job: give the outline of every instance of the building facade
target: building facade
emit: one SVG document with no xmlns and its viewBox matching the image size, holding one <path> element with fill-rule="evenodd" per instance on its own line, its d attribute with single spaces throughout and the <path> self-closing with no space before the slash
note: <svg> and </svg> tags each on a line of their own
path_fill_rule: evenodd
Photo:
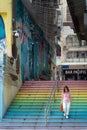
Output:
<svg viewBox="0 0 87 130">
<path fill-rule="evenodd" d="M 61 32 L 61 71 L 62 79 L 67 80 L 87 80 L 87 47 L 86 49 L 87 45 L 87 44 L 86 40 L 81 40 L 79 41 L 77 36 L 75 32 L 73 30 L 73 25 L 74 27 L 72 20 L 66 0 L 63 0 L 62 3 L 62 8 L 63 24 Z"/>
</svg>

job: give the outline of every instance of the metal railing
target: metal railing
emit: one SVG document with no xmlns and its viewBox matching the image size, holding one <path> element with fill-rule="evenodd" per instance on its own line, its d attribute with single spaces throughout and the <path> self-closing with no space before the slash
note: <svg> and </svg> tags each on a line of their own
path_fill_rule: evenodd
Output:
<svg viewBox="0 0 87 130">
<path fill-rule="evenodd" d="M 55 93 L 57 89 L 58 91 L 58 81 L 56 81 L 54 85 L 50 94 L 50 96 L 46 105 L 45 110 L 44 108 L 44 113 L 45 125 L 47 125 L 47 121 L 48 113 L 51 112 L 51 105 L 52 101 L 55 102 Z"/>
<path fill-rule="evenodd" d="M 66 62 L 87 62 L 87 58 L 68 58 L 67 57 Z"/>
</svg>

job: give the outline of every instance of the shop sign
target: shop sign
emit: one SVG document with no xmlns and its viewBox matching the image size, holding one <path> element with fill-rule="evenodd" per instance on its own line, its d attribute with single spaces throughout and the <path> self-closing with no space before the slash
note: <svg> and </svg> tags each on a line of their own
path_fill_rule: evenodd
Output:
<svg viewBox="0 0 87 130">
<path fill-rule="evenodd" d="M 65 70 L 65 74 L 86 74 L 86 70 Z"/>
<path fill-rule="evenodd" d="M 63 68 L 61 69 L 69 69 L 69 65 L 65 65 L 61 67 Z"/>
</svg>

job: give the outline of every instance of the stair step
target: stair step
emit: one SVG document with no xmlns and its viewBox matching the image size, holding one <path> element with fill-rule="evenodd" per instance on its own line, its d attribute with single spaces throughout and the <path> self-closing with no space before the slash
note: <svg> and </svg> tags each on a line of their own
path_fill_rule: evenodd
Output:
<svg viewBox="0 0 87 130">
<path fill-rule="evenodd" d="M 24 96 L 28 95 L 27 96 L 31 94 L 36 95 L 45 95 L 49 96 L 50 95 L 50 91 L 49 93 L 43 93 L 45 92 L 41 93 L 34 93 L 36 92 L 32 93 L 34 92 L 30 93 L 32 92 L 28 93 L 22 93 L 20 92 L 16 95 L 26 95 Z"/>
<path fill-rule="evenodd" d="M 10 107 L 10 108 L 13 107 L 18 107 L 16 106 L 21 107 L 23 107 L 23 103 L 25 107 L 31 107 L 29 108 L 34 107 L 35 108 L 36 107 L 40 107 L 44 105 L 41 101 L 41 105 L 40 103 L 34 103 L 34 105 L 31 101 L 31 103 L 25 104 L 23 102 L 22 106 L 21 104 L 13 103 L 12 104 Z M 85 102 L 86 101 L 82 102 L 79 102 L 75 101 L 77 102 L 72 102 L 73 107 L 74 105 L 78 106 L 76 105 L 80 106 L 82 105 L 86 106 L 87 105 L 87 101 Z M 58 102 L 52 103 L 52 107 L 56 107 L 60 105 L 60 101 Z"/>
<path fill-rule="evenodd" d="M 42 95 L 44 96 L 38 95 L 40 96 L 36 95 L 32 95 L 30 96 L 24 95 L 19 95 L 14 98 L 16 99 L 27 99 L 25 100 L 29 99 L 33 98 L 32 99 L 36 98 L 43 99 L 43 98 L 46 99 L 44 98 L 48 99 L 50 97 L 48 96 Z M 82 97 L 84 96 L 79 96 L 77 95 L 73 96 L 72 94 L 72 99 L 77 99 L 75 100 L 80 99 L 86 99 L 86 96 Z M 61 99 L 61 95 L 55 95 L 55 98 L 59 99 L 57 100 Z"/>
<path fill-rule="evenodd" d="M 12 127 L 16 127 L 14 126 L 19 127 L 17 126 L 21 127 L 22 126 L 26 128 L 27 127 L 34 127 L 38 126 L 41 127 L 45 127 L 46 126 L 45 123 L 34 123 L 30 122 L 32 123 L 1 123 L 0 125 L 6 126 L 10 127 L 8 126 Z M 81 127 L 79 126 L 83 127 L 87 127 L 87 123 L 74 123 L 76 122 L 72 123 L 73 122 L 69 123 L 57 123 L 53 122 L 55 123 L 47 123 L 47 126 L 50 127 L 62 127 L 60 126 L 65 127 Z"/>
<path fill-rule="evenodd" d="M 28 115 L 6 115 L 5 118 L 10 119 L 30 119 L 32 115 L 33 116 L 43 116 L 43 120 L 44 119 L 44 115 L 41 113 L 37 114 L 33 115 L 34 114 Z M 70 118 L 75 119 L 86 119 L 87 121 L 87 116 L 81 115 L 76 115 L 78 116 L 74 115 L 71 115 Z M 55 118 L 60 119 L 66 118 L 62 116 L 64 115 L 58 115 L 56 116 L 55 114 Z M 50 116 L 48 116 L 48 118 L 53 118 Z"/>
<path fill-rule="evenodd" d="M 48 101 L 48 99 L 44 98 L 46 99 L 42 98 L 43 99 L 37 98 L 32 98 L 34 99 L 30 98 L 31 99 L 15 99 L 14 102 L 18 101 L 16 102 L 20 101 L 18 102 L 23 101 L 21 102 L 26 102 L 33 101 L 31 102 L 36 101 Z"/>
<path fill-rule="evenodd" d="M 38 97 L 34 96 L 30 97 L 26 97 L 22 96 L 24 97 L 20 96 L 19 97 L 17 96 L 16 95 L 15 100 L 20 100 L 24 101 L 27 100 L 31 100 L 32 99 L 33 100 L 35 99 L 44 100 L 42 99 L 47 100 L 50 98 L 48 97 Z M 73 100 L 80 100 L 81 99 L 86 100 L 86 98 L 84 97 L 72 97 Z M 61 97 L 56 95 L 55 98 L 55 100 L 60 100 L 61 98 Z"/>
<path fill-rule="evenodd" d="M 26 81 L 19 91 L 12 103 L 7 112 L 4 118 L 0 124 L 2 126 L 10 126 L 14 127 L 15 125 L 19 127 L 22 126 L 28 127 L 29 126 L 36 127 L 34 126 L 44 127 L 45 125 L 45 120 L 44 116 L 45 112 L 44 112 L 51 92 L 55 83 L 55 81 Z M 51 107 L 51 112 L 48 112 L 47 121 L 47 125 L 48 127 L 52 127 L 56 126 L 61 127 L 61 126 L 66 127 L 73 126 L 71 127 L 83 126 L 87 127 L 87 81 L 82 82 L 80 81 L 74 82 L 76 81 L 59 81 L 58 84 L 58 89 L 55 94 L 55 102 L 52 102 Z M 69 86 L 72 97 L 72 103 L 70 109 L 70 114 L 69 118 L 71 119 L 65 119 L 64 115 L 63 117 L 63 112 L 60 112 L 59 110 L 61 97 L 63 89 L 65 85 Z"/>
<path fill-rule="evenodd" d="M 20 115 L 26 115 L 24 116 L 29 115 L 32 113 L 35 113 L 36 115 L 35 111 L 25 111 L 27 110 L 23 111 L 18 111 L 15 110 L 11 111 L 7 111 L 6 115 L 12 114 L 10 115 L 17 115 L 15 116 Z M 86 115 L 87 117 L 87 110 L 86 112 L 84 111 L 78 111 L 80 112 L 76 111 L 70 111 L 70 115 Z M 62 115 L 64 114 L 58 110 L 59 111 L 54 111 L 52 108 L 51 115 L 57 115 L 55 116 Z M 38 111 L 40 112 L 37 111 L 38 115 L 39 113 L 39 112 L 42 113 L 44 113 L 44 109 L 43 111 Z M 47 114 L 50 115 L 50 112 Z"/>
<path fill-rule="evenodd" d="M 4 119 L 1 121 L 5 123 L 12 122 L 33 122 L 37 120 L 39 121 L 37 122 L 41 122 L 45 123 L 45 119 L 42 118 L 44 117 L 41 118 L 37 116 L 35 117 L 36 118 L 32 117 L 29 119 Z M 81 123 L 79 122 L 87 123 L 87 120 L 81 119 L 75 119 L 69 118 L 68 120 L 64 118 L 59 119 L 54 117 L 55 118 L 50 118 L 50 116 L 47 120 L 47 122 L 61 122 L 59 123 L 65 122 L 69 123 L 70 122 L 74 122 Z"/>
</svg>

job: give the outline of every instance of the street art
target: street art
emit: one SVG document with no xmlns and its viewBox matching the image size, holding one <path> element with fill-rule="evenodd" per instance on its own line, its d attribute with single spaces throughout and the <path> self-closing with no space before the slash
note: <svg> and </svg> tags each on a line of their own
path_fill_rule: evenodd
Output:
<svg viewBox="0 0 87 130">
<path fill-rule="evenodd" d="M 4 66 L 4 54 L 2 53 L 4 53 L 6 48 L 5 39 L 6 38 L 5 31 L 4 21 L 3 20 L 1 15 L 0 17 L 0 118 L 2 118 L 3 112 L 2 111 L 2 107 L 4 103 L 3 102 L 3 93 L 2 95 L 3 91 L 3 82 L 4 72 L 4 68 L 3 70 Z"/>
<path fill-rule="evenodd" d="M 5 31 L 4 21 L 3 20 L 1 15 L 0 18 L 0 80 L 3 76 L 3 64 L 4 66 L 3 59 L 3 55 L 4 57 L 3 53 L 5 53 L 6 46 L 5 39 L 6 38 Z"/>
<path fill-rule="evenodd" d="M 33 20 L 27 11 L 24 6 L 21 2 L 22 1 L 17 0 L 16 3 L 16 24 L 17 22 L 16 27 L 19 31 L 20 29 L 20 36 L 19 34 L 20 44 L 18 48 L 17 46 L 18 51 L 17 49 L 18 53 L 20 49 L 20 62 L 21 70 L 22 82 L 24 82 L 26 80 L 34 80 L 32 79 L 38 80 L 41 75 L 43 75 L 43 71 L 46 76 L 51 68 L 51 64 L 49 62 L 49 58 L 51 59 L 51 57 L 48 50 L 51 48 L 49 44 L 46 40 L 43 32 L 39 26 L 35 24 Z M 18 42 L 17 45 L 19 44 Z M 49 54 L 49 57 L 48 56 Z"/>
<path fill-rule="evenodd" d="M 3 69 L 1 65 L 0 68 L 0 80 L 3 76 Z"/>
<path fill-rule="evenodd" d="M 6 47 L 5 38 L 6 38 L 5 29 L 4 22 L 1 16 L 0 17 L 0 53 L 3 52 L 5 52 Z"/>
<path fill-rule="evenodd" d="M 0 42 L 0 53 L 5 53 L 6 51 L 6 46 L 5 39 L 1 39 Z"/>
</svg>

